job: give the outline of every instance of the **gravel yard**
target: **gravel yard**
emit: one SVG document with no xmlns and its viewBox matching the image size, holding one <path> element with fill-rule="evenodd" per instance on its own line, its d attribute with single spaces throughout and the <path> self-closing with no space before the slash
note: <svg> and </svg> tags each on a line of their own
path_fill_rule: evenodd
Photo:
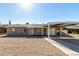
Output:
<svg viewBox="0 0 79 59">
<path fill-rule="evenodd" d="M 11 38 L 4 37 L 6 38 L 0 38 L 0 55 L 3 56 L 66 56 L 66 54 L 65 53 L 61 51 L 50 43 L 44 39 L 42 38 L 18 38 L 14 37 L 16 38 L 12 37 L 13 38 L 9 37 Z"/>
</svg>

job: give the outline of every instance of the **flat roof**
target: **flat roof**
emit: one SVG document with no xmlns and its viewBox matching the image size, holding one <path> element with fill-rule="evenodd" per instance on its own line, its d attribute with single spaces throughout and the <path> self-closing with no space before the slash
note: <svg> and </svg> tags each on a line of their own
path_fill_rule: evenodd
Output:
<svg viewBox="0 0 79 59">
<path fill-rule="evenodd" d="M 36 28 L 44 27 L 48 27 L 48 23 L 50 26 L 69 26 L 79 24 L 79 22 L 73 22 L 68 21 L 64 22 L 49 22 L 46 24 L 15 24 L 7 25 L 3 26 L 5 25 L 0 25 L 0 27 L 7 27 L 5 28 L 14 27 L 38 27 Z"/>
<path fill-rule="evenodd" d="M 4 26 L 8 28 L 11 27 L 42 27 L 46 25 L 47 24 L 11 24 L 13 25 Z"/>
<path fill-rule="evenodd" d="M 69 22 L 71 21 L 68 21 L 64 22 L 49 22 L 47 23 L 51 25 L 49 26 L 67 26 L 79 24 L 79 22 L 71 22 L 73 21 Z"/>
<path fill-rule="evenodd" d="M 9 25 L 8 24 L 0 24 L 0 27 L 4 27 Z"/>
</svg>

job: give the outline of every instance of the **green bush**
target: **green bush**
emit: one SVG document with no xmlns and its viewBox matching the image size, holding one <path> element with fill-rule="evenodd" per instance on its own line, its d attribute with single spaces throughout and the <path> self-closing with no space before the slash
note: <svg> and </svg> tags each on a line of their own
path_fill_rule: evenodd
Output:
<svg viewBox="0 0 79 59">
<path fill-rule="evenodd" d="M 68 29 L 68 33 L 73 34 L 79 34 L 79 29 Z"/>
</svg>

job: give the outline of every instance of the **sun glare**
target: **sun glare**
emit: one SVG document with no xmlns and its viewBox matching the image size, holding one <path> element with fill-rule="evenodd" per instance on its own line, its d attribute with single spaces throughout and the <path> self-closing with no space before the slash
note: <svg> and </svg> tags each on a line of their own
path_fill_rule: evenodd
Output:
<svg viewBox="0 0 79 59">
<path fill-rule="evenodd" d="M 30 9 L 32 7 L 32 3 L 28 3 L 22 2 L 24 3 L 19 3 L 22 8 L 26 9 Z"/>
</svg>

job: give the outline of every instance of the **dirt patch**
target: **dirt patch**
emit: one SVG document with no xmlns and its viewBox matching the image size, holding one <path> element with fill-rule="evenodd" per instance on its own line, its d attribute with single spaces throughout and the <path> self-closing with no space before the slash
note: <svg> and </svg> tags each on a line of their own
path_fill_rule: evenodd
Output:
<svg viewBox="0 0 79 59">
<path fill-rule="evenodd" d="M 44 39 L 42 38 L 0 38 L 0 55 L 3 56 L 65 56 L 67 55 L 60 50 Z"/>
</svg>

